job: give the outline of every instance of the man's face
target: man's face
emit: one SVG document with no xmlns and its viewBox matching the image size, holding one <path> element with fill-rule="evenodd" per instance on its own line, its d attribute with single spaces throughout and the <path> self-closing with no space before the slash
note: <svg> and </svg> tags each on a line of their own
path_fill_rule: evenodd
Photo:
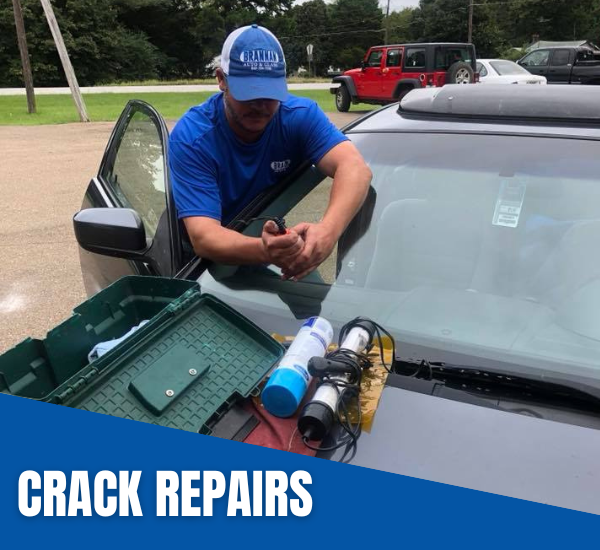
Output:
<svg viewBox="0 0 600 550">
<path fill-rule="evenodd" d="M 220 89 L 224 91 L 225 108 L 227 119 L 233 130 L 242 140 L 250 142 L 258 140 L 269 123 L 276 113 L 279 107 L 279 101 L 268 99 L 260 99 L 249 101 L 237 101 L 228 90 L 224 76 L 217 73 L 219 78 Z"/>
</svg>

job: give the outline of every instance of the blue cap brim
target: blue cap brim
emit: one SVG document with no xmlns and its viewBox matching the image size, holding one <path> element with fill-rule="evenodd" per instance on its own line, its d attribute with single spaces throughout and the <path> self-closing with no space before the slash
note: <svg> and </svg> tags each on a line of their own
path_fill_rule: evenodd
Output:
<svg viewBox="0 0 600 550">
<path fill-rule="evenodd" d="M 227 83 L 229 90 L 234 99 L 238 101 L 249 101 L 259 99 L 270 99 L 282 102 L 286 101 L 288 97 L 287 83 L 285 78 L 252 77 L 246 76 L 241 77 L 227 76 Z"/>
</svg>

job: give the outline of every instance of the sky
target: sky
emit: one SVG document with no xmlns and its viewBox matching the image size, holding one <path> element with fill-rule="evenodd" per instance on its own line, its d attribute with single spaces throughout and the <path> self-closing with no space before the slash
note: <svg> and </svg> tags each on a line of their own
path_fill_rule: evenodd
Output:
<svg viewBox="0 0 600 550">
<path fill-rule="evenodd" d="M 390 11 L 398 11 L 406 7 L 414 7 L 419 4 L 419 0 L 390 0 Z M 387 0 L 380 0 L 379 4 L 380 3 L 384 8 L 387 7 Z"/>
</svg>

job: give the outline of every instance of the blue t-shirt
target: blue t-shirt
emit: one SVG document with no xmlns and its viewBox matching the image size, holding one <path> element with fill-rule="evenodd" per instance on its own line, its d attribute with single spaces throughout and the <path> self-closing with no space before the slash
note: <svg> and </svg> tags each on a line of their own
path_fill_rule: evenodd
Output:
<svg viewBox="0 0 600 550">
<path fill-rule="evenodd" d="M 283 102 L 258 141 L 250 144 L 242 142 L 233 132 L 226 119 L 223 103 L 223 94 L 219 93 L 200 105 L 192 108 L 179 120 L 171 135 L 169 145 L 169 160 L 171 181 L 179 218 L 194 216 L 204 216 L 219 220 L 225 225 L 244 207 L 265 189 L 277 183 L 307 159 L 316 164 L 334 146 L 347 139 L 330 121 L 314 101 L 304 98 L 290 96 L 287 101 Z"/>
</svg>

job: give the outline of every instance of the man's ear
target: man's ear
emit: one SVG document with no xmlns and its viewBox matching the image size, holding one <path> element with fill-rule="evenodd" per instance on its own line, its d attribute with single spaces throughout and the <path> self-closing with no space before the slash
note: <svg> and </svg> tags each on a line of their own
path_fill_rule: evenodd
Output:
<svg viewBox="0 0 600 550">
<path fill-rule="evenodd" d="M 216 71 L 216 76 L 218 81 L 219 87 L 220 90 L 224 92 L 227 90 L 227 85 L 224 73 L 221 68 L 217 68 Z"/>
</svg>

